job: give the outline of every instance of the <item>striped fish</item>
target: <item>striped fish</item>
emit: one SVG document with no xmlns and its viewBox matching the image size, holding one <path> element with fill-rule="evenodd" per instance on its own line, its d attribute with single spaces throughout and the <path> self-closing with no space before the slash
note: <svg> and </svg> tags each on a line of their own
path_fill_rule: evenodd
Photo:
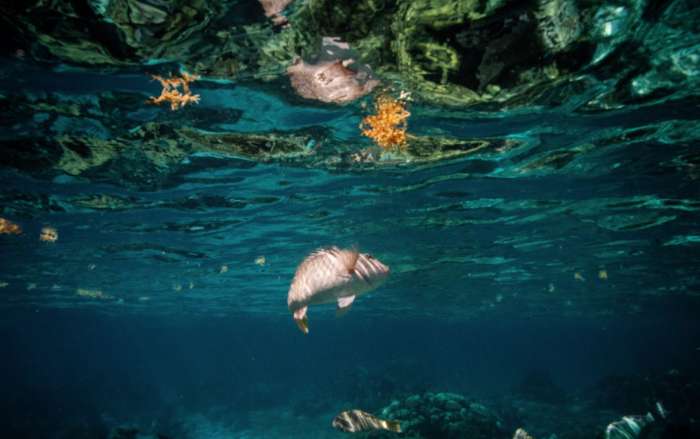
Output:
<svg viewBox="0 0 700 439">
<path fill-rule="evenodd" d="M 288 306 L 299 329 L 306 334 L 308 333 L 307 309 L 308 305 L 337 302 L 337 314 L 341 315 L 348 311 L 356 296 L 366 293 L 378 287 L 387 277 L 390 269 L 369 254 L 361 253 L 353 249 L 341 249 L 337 247 L 330 247 L 317 250 L 304 259 L 297 269 L 288 293 Z"/>
<path fill-rule="evenodd" d="M 375 430 L 386 430 L 398 433 L 402 432 L 399 421 L 384 420 L 364 411 L 355 409 L 356 410 L 343 411 L 334 418 L 332 422 L 332 426 L 337 429 L 346 432 L 352 433 L 359 432 L 363 432 Z"/>
</svg>

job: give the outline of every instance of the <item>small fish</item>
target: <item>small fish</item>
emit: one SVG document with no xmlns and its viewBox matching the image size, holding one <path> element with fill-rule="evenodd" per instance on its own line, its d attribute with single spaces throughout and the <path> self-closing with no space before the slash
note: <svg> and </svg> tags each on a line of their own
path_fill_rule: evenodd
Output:
<svg viewBox="0 0 700 439">
<path fill-rule="evenodd" d="M 58 233 L 56 229 L 52 227 L 43 227 L 41 230 L 39 238 L 41 242 L 56 242 L 58 239 Z"/>
<path fill-rule="evenodd" d="M 399 421 L 394 421 L 381 419 L 369 413 L 355 409 L 356 410 L 343 411 L 334 418 L 332 422 L 332 426 L 337 429 L 342 431 L 351 433 L 378 430 L 386 430 L 398 433 L 402 433 Z"/>
<path fill-rule="evenodd" d="M 255 260 L 255 264 L 262 267 L 263 266 L 266 264 L 266 260 L 265 256 L 258 256 Z"/>
<path fill-rule="evenodd" d="M 13 234 L 17 235 L 22 233 L 22 230 L 20 226 L 4 218 L 0 218 L 0 234 Z"/>
<path fill-rule="evenodd" d="M 574 277 L 575 280 L 580 281 L 584 281 L 586 280 L 583 275 L 579 272 L 575 272 Z"/>
<path fill-rule="evenodd" d="M 515 432 L 513 438 L 514 439 L 534 439 L 530 434 L 523 429 L 522 428 L 518 428 Z"/>
<path fill-rule="evenodd" d="M 330 247 L 317 250 L 304 259 L 297 269 L 288 293 L 288 306 L 299 329 L 308 335 L 308 328 L 307 309 L 308 305 L 337 302 L 337 315 L 341 315 L 348 311 L 356 296 L 366 293 L 378 287 L 389 275 L 389 268 L 370 255 L 353 250 L 341 249 L 337 247 Z"/>
<path fill-rule="evenodd" d="M 607 270 L 603 269 L 601 269 L 600 271 L 599 269 L 598 275 L 599 279 L 603 280 L 607 280 L 608 278 L 608 274 Z"/>
</svg>

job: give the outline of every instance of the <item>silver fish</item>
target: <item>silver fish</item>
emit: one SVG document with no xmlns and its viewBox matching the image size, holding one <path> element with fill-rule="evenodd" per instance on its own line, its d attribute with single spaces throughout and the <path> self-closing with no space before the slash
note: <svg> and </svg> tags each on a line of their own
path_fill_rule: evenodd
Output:
<svg viewBox="0 0 700 439">
<path fill-rule="evenodd" d="M 513 438 L 514 439 L 534 439 L 532 436 L 527 433 L 524 429 L 520 428 L 518 428 L 515 432 Z"/>
<path fill-rule="evenodd" d="M 619 420 L 608 425 L 605 432 L 605 439 L 634 439 L 638 438 L 643 429 L 648 425 L 655 421 L 654 416 L 650 413 L 645 414 L 647 415 L 624 416 Z"/>
<path fill-rule="evenodd" d="M 388 277 L 389 271 L 388 267 L 370 255 L 350 249 L 341 249 L 336 246 L 317 250 L 304 259 L 297 269 L 288 293 L 288 306 L 299 329 L 308 335 L 308 328 L 307 309 L 308 305 L 337 302 L 337 314 L 341 315 L 348 311 L 356 296 L 366 293 L 376 288 Z"/>
<path fill-rule="evenodd" d="M 384 420 L 364 411 L 355 409 L 356 410 L 343 411 L 334 418 L 332 422 L 332 426 L 337 429 L 342 431 L 351 433 L 378 430 L 386 430 L 401 433 L 400 423 L 398 421 Z"/>
</svg>

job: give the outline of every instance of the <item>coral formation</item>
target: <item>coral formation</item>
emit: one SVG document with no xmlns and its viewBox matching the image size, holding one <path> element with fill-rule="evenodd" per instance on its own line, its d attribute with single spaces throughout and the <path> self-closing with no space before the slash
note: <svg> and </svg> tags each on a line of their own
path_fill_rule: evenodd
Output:
<svg viewBox="0 0 700 439">
<path fill-rule="evenodd" d="M 387 95 L 381 95 L 376 99 L 375 106 L 376 114 L 367 116 L 361 122 L 360 127 L 362 134 L 374 140 L 377 145 L 384 149 L 402 148 L 406 146 L 407 137 L 406 133 L 407 127 L 407 120 L 411 113 L 406 110 L 406 102 Z"/>
<path fill-rule="evenodd" d="M 198 76 L 189 74 L 184 72 L 181 77 L 164 78 L 158 75 L 153 75 L 152 78 L 160 82 L 162 86 L 162 90 L 160 95 L 156 97 L 151 97 L 148 102 L 157 105 L 159 105 L 165 102 L 169 102 L 172 111 L 182 108 L 186 105 L 192 103 L 199 103 L 200 96 L 192 94 L 188 84 L 200 78 Z"/>
<path fill-rule="evenodd" d="M 507 433 L 500 418 L 492 411 L 477 402 L 468 400 L 461 395 L 450 393 L 434 393 L 429 392 L 419 395 L 412 395 L 402 401 L 395 400 L 381 411 L 382 417 L 401 421 L 402 430 L 410 437 L 426 439 L 453 439 L 467 437 L 471 439 L 490 439 L 498 437 L 507 437 Z"/>
</svg>

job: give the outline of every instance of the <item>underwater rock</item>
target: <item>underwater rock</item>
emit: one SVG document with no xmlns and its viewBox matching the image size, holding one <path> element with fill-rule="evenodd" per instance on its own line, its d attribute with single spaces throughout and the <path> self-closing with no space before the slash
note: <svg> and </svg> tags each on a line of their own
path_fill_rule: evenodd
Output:
<svg viewBox="0 0 700 439">
<path fill-rule="evenodd" d="M 381 417 L 399 420 L 403 432 L 412 437 L 427 439 L 453 439 L 467 437 L 471 439 L 490 439 L 500 437 L 508 437 L 508 433 L 505 429 L 502 421 L 495 413 L 475 401 L 471 401 L 458 394 L 448 393 L 428 393 L 420 395 L 412 395 L 402 401 L 395 400 L 381 411 Z"/>
</svg>

